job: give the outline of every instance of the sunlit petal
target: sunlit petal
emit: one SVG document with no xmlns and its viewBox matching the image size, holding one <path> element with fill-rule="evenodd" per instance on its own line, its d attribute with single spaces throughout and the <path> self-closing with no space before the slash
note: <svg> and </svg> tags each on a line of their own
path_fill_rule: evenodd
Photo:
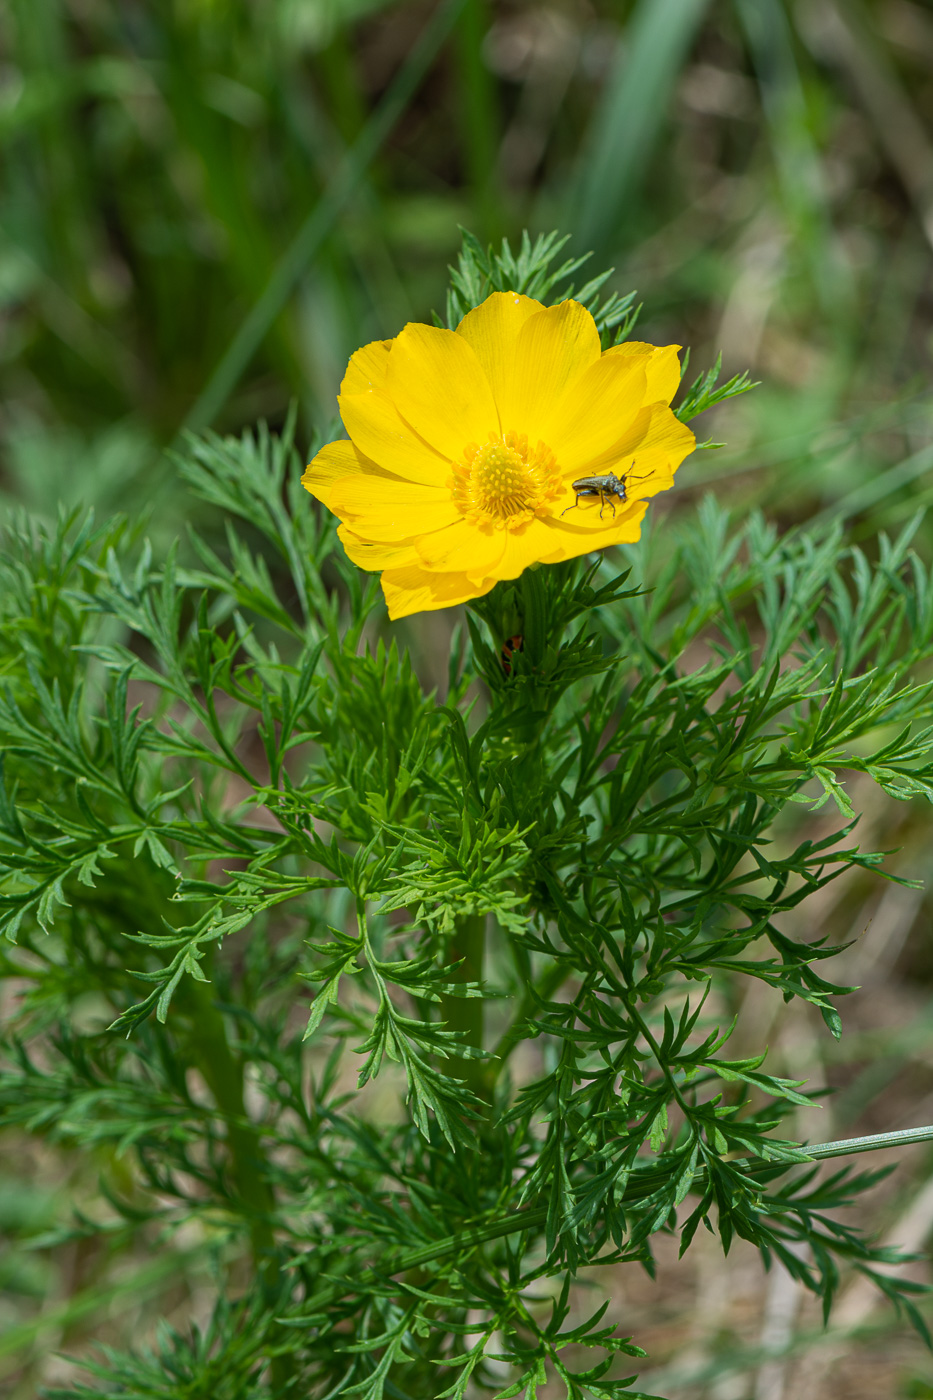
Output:
<svg viewBox="0 0 933 1400">
<path fill-rule="evenodd" d="M 418 563 L 418 556 L 413 544 L 387 544 L 366 540 L 358 535 L 346 525 L 342 524 L 338 527 L 337 534 L 343 545 L 349 558 L 359 567 L 371 571 L 379 571 L 389 568 L 399 568 Z"/>
<path fill-rule="evenodd" d="M 413 566 L 386 570 L 382 575 L 381 581 L 388 608 L 390 618 L 394 620 L 419 612 L 450 607 L 486 593 L 494 586 L 496 579 L 491 577 L 477 583 L 460 574 L 450 573 L 446 574 L 432 573 Z"/>
<path fill-rule="evenodd" d="M 649 355 L 616 357 L 606 354 L 592 364 L 572 383 L 558 406 L 548 438 L 564 475 L 577 474 L 608 450 L 632 424 L 646 401 L 646 367 L 649 362 Z"/>
<path fill-rule="evenodd" d="M 415 432 L 442 455 L 455 461 L 460 459 L 468 443 L 480 443 L 499 430 L 499 419 L 489 383 L 477 357 L 467 342 L 453 331 L 412 323 L 407 326 L 394 341 L 389 359 L 387 390 L 399 413 Z"/>
<path fill-rule="evenodd" d="M 695 446 L 695 438 L 691 430 L 679 421 L 664 404 L 654 403 L 642 409 L 622 436 L 606 451 L 586 464 L 587 474 L 594 475 L 614 472 L 618 475 L 623 472 L 635 479 L 647 479 L 660 472 L 669 477 Z"/>
<path fill-rule="evenodd" d="M 421 564 L 427 570 L 443 572 L 464 572 L 473 577 L 500 576 L 497 568 L 507 543 L 507 532 L 503 530 L 478 530 L 462 518 L 444 528 L 418 538 L 415 542 Z"/>
<path fill-rule="evenodd" d="M 351 358 L 340 389 L 341 394 L 357 394 L 375 391 L 385 391 L 385 382 L 388 371 L 389 353 L 394 342 L 390 340 L 373 342 L 356 351 Z"/>
<path fill-rule="evenodd" d="M 515 339 L 511 356 L 496 391 L 503 431 L 510 430 L 547 441 L 556 406 L 573 380 L 600 357 L 599 335 L 592 317 L 583 306 L 571 300 L 529 316 Z"/>
<path fill-rule="evenodd" d="M 380 392 L 341 395 L 339 400 L 341 415 L 346 429 L 353 441 L 365 455 L 396 475 L 409 481 L 442 487 L 451 476 L 451 463 L 414 432 L 400 416 L 393 402 Z"/>
<path fill-rule="evenodd" d="M 306 468 L 301 478 L 302 484 L 312 495 L 333 511 L 332 492 L 337 481 L 348 474 L 365 472 L 376 478 L 397 479 L 370 460 L 350 441 L 338 440 L 324 446 Z"/>
<path fill-rule="evenodd" d="M 512 292 L 492 293 L 481 305 L 467 313 L 457 328 L 457 333 L 470 345 L 483 369 L 496 399 L 505 387 L 511 371 L 511 364 L 518 335 L 529 318 L 546 309 L 541 303 L 529 297 Z"/>
<path fill-rule="evenodd" d="M 453 523 L 459 516 L 448 491 L 361 471 L 343 476 L 330 487 L 330 508 L 362 538 L 381 543 L 402 542 Z"/>
<path fill-rule="evenodd" d="M 560 532 L 560 551 L 554 559 L 567 559 L 615 544 L 636 541 L 640 536 L 640 524 L 648 508 L 648 501 L 644 499 L 630 502 L 614 516 L 607 510 L 601 522 L 598 518 L 598 510 L 588 517 L 585 528 L 568 528 Z"/>
</svg>

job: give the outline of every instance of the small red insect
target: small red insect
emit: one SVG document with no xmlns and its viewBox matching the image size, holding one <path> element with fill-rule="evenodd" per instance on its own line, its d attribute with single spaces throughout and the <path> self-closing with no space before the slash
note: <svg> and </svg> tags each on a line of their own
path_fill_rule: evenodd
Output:
<svg viewBox="0 0 933 1400">
<path fill-rule="evenodd" d="M 514 652 L 523 650 L 523 643 L 524 639 L 522 634 L 514 634 L 505 641 L 501 651 L 500 658 L 503 669 L 506 675 L 511 675 L 511 658 Z"/>
</svg>

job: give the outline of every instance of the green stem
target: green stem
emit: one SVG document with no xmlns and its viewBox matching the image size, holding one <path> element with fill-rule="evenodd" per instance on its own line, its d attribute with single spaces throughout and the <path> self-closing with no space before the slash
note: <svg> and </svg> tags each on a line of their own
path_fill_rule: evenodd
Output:
<svg viewBox="0 0 933 1400">
<path fill-rule="evenodd" d="M 466 1228 L 439 1241 L 404 1252 L 391 1264 L 378 1271 L 369 1269 L 357 1274 L 352 1283 L 335 1282 L 313 1292 L 304 1305 L 306 1312 L 317 1313 L 340 1298 L 365 1289 L 375 1283 L 382 1285 L 387 1274 L 399 1274 L 440 1260 L 449 1255 L 516 1233 L 539 1229 L 547 1223 L 548 1209 L 544 1208 L 516 1212 L 505 1218 Z M 800 1149 L 809 1158 L 824 1159 L 887 1147 L 902 1146 L 933 1141 L 933 1125 L 899 1131 L 814 1145 Z M 662 1170 L 648 1170 L 631 1181 L 623 1197 L 624 1202 L 648 1194 L 668 1176 Z M 798 1163 L 761 1162 L 755 1163 L 756 1169 L 768 1172 L 781 1167 L 786 1169 Z"/>
<path fill-rule="evenodd" d="M 502 1035 L 485 1067 L 485 1081 L 490 1086 L 496 1083 L 514 1049 L 524 1038 L 526 1021 L 542 1000 L 547 1001 L 571 974 L 571 969 L 559 962 L 553 962 L 534 985 L 534 991 L 527 990 L 512 1024 Z"/>
<path fill-rule="evenodd" d="M 266 1283 L 271 1283 L 270 1270 L 273 1264 L 274 1244 L 271 1217 L 274 1207 L 274 1197 L 264 1175 L 264 1160 L 258 1132 L 250 1123 L 245 1110 L 242 1065 L 230 1050 L 222 1017 L 213 1002 L 209 984 L 191 983 L 190 998 L 194 1003 L 192 1010 L 191 1046 L 197 1057 L 198 1065 L 225 1120 L 232 1175 L 237 1194 L 249 1217 L 251 1242 L 256 1270 Z"/>
<path fill-rule="evenodd" d="M 881 1148 L 912 1145 L 933 1140 L 933 1125 L 925 1126 L 849 1139 L 835 1141 L 823 1144 L 810 1144 L 803 1149 L 809 1157 L 820 1160 L 840 1156 L 851 1155 Z"/>
<path fill-rule="evenodd" d="M 458 920 L 448 951 L 449 960 L 460 964 L 454 975 L 457 981 L 482 984 L 484 967 L 486 915 L 473 915 Z M 482 1050 L 484 1031 L 484 1001 L 479 996 L 465 997 L 445 994 L 442 998 L 441 1015 L 447 1030 L 460 1032 L 466 1045 Z M 482 1059 L 465 1059 L 462 1063 L 461 1073 L 469 1089 L 480 1097 L 486 1097 L 484 1063 Z"/>
<path fill-rule="evenodd" d="M 276 1199 L 266 1177 L 266 1165 L 259 1133 L 250 1121 L 245 1109 L 243 1065 L 230 1049 L 222 1016 L 215 1006 L 210 985 L 192 981 L 187 990 L 191 1011 L 190 1045 L 205 1080 L 225 1121 L 232 1179 L 239 1202 L 248 1218 L 251 1249 L 255 1270 L 264 1291 L 271 1299 L 278 1290 L 280 1268 L 272 1222 Z M 276 1394 L 280 1393 L 292 1377 L 291 1357 L 279 1354 L 271 1360 L 271 1375 Z"/>
</svg>

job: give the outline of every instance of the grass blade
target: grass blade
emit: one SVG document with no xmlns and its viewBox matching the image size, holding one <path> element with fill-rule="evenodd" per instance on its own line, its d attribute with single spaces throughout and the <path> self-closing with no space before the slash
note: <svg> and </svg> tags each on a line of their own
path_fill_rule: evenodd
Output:
<svg viewBox="0 0 933 1400">
<path fill-rule="evenodd" d="M 261 295 L 248 314 L 182 425 L 184 430 L 198 432 L 211 425 L 229 397 L 301 277 L 362 180 L 367 169 L 411 99 L 459 17 L 466 0 L 443 0 L 431 17 L 402 67 L 350 150 L 338 173 L 279 261 Z"/>
<path fill-rule="evenodd" d="M 580 245 L 600 251 L 613 242 L 613 235 L 623 217 L 648 166 L 669 110 L 671 92 L 708 7 L 709 0 L 639 0 L 627 29 L 626 42 L 608 80 L 600 109 L 595 114 L 583 155 L 572 207 L 580 212 L 572 219 Z"/>
<path fill-rule="evenodd" d="M 736 7 L 758 79 L 782 203 L 795 247 L 801 250 L 809 263 L 815 294 L 831 314 L 846 304 L 845 273 L 833 244 L 824 174 L 819 154 L 811 134 L 805 91 L 796 60 L 791 29 L 781 0 L 736 0 Z"/>
</svg>

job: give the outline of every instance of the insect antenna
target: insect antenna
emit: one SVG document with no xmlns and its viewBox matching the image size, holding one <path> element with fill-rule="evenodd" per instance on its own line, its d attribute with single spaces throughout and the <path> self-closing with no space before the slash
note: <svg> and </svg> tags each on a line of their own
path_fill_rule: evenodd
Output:
<svg viewBox="0 0 933 1400">
<path fill-rule="evenodd" d="M 634 478 L 629 472 L 623 473 L 620 479 L 626 491 L 626 493 L 630 483 L 636 483 L 650 479 L 655 474 L 650 471 Z"/>
</svg>

